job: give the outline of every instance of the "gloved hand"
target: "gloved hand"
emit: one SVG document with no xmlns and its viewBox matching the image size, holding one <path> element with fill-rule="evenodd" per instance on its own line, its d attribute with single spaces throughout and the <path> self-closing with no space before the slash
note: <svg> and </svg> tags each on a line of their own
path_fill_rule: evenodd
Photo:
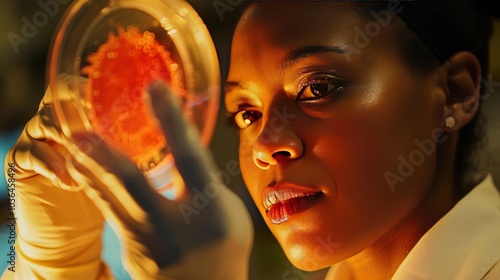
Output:
<svg viewBox="0 0 500 280">
<path fill-rule="evenodd" d="M 246 279 L 248 275 L 248 262 L 252 243 L 253 231 L 249 215 L 240 199 L 219 181 L 215 181 L 210 175 L 216 169 L 210 154 L 200 146 L 195 126 L 185 122 L 174 95 L 164 85 L 156 84 L 151 89 L 152 104 L 169 143 L 180 175 L 185 183 L 186 193 L 175 201 L 170 201 L 153 190 L 135 165 L 128 158 L 108 145 L 95 135 L 88 133 L 76 134 L 71 142 L 60 133 L 51 111 L 40 113 L 29 123 L 24 135 L 25 141 L 16 145 L 11 156 L 22 170 L 31 170 L 31 174 L 41 178 L 23 189 L 38 189 L 38 192 L 30 192 L 29 196 L 36 198 L 48 188 L 85 196 L 85 207 L 60 209 L 58 200 L 52 201 L 50 210 L 64 211 L 69 217 L 80 215 L 78 210 L 93 211 L 96 217 L 91 222 L 102 225 L 101 214 L 109 221 L 122 242 L 124 266 L 134 279 Z M 201 194 L 206 194 L 210 199 L 208 204 L 186 220 L 180 209 L 193 208 L 194 199 Z M 19 228 L 20 236 L 29 231 L 38 224 L 27 223 Z M 79 237 L 86 236 L 86 227 L 81 229 L 76 226 L 69 231 L 78 232 Z M 49 236 L 56 250 L 66 251 L 56 246 L 61 236 Z M 102 265 L 95 268 L 97 275 L 107 275 Z M 22 250 L 23 243 L 19 243 L 20 250 L 31 260 L 31 254 Z M 82 192 L 66 191 L 78 185 Z M 31 132 L 30 126 L 38 127 L 38 135 Z M 66 220 L 51 221 L 60 227 Z M 52 162 L 56 162 L 67 168 L 55 168 Z M 99 234 L 87 238 L 98 242 Z M 19 186 L 29 178 L 18 178 Z M 21 207 L 28 211 L 31 206 L 24 203 Z M 50 94 L 45 100 L 45 104 L 50 104 Z M 59 259 L 53 259 L 52 264 L 57 266 Z M 91 143 L 90 150 L 87 145 L 81 143 Z M 43 236 L 36 241 L 43 242 Z M 24 190 L 19 190 L 21 197 Z M 58 277 L 47 277 L 54 280 Z M 52 181 L 57 187 L 51 186 Z"/>
<path fill-rule="evenodd" d="M 5 167 L 15 163 L 14 171 L 15 187 L 14 208 L 17 234 L 15 272 L 5 270 L 2 279 L 83 279 L 109 279 L 113 277 L 101 259 L 101 236 L 103 228 L 103 217 L 100 211 L 81 189 L 82 185 L 74 181 L 67 172 L 65 158 L 69 156 L 52 110 L 52 95 L 49 89 L 44 96 L 37 113 L 26 125 L 17 142 L 8 153 L 5 159 Z"/>
<path fill-rule="evenodd" d="M 85 151 L 78 149 L 71 159 L 70 174 L 76 181 L 85 182 L 89 187 L 83 189 L 115 229 L 123 242 L 125 267 L 135 279 L 246 279 L 248 275 L 248 263 L 253 233 L 250 217 L 242 201 L 222 183 L 213 179 L 209 174 L 217 171 L 210 153 L 201 147 L 196 128 L 184 120 L 176 97 L 164 84 L 155 84 L 150 88 L 151 102 L 170 146 L 179 172 L 185 184 L 186 190 L 185 194 L 175 201 L 170 201 L 153 190 L 133 162 L 94 135 L 86 133 L 76 137 L 77 141 L 93 143 L 93 147 Z M 187 219 L 180 211 L 189 207 L 195 209 L 194 200 L 197 195 L 204 195 L 210 199 L 206 207 Z M 76 145 L 83 148 L 88 145 Z"/>
</svg>

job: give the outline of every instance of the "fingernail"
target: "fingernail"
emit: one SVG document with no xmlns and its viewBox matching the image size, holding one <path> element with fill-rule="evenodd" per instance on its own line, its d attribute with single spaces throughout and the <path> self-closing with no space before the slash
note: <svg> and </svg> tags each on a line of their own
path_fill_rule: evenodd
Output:
<svg viewBox="0 0 500 280">
<path fill-rule="evenodd" d="M 171 113 L 170 111 L 174 108 L 181 108 L 181 101 L 168 84 L 161 82 L 153 82 L 149 87 L 150 99 L 151 105 L 157 115 L 159 114 L 164 115 L 161 113 Z"/>
<path fill-rule="evenodd" d="M 169 86 L 164 83 L 159 81 L 155 81 L 149 85 L 148 90 L 152 98 L 158 98 L 162 96 L 170 94 L 169 93 Z"/>
<path fill-rule="evenodd" d="M 157 108 L 160 105 L 164 103 L 170 94 L 169 93 L 165 84 L 155 81 L 148 88 L 150 99 L 151 104 L 150 104 L 153 108 Z"/>
<path fill-rule="evenodd" d="M 161 82 L 157 81 L 155 81 L 151 83 L 148 88 L 148 91 L 155 91 L 159 88 L 161 87 Z"/>
</svg>

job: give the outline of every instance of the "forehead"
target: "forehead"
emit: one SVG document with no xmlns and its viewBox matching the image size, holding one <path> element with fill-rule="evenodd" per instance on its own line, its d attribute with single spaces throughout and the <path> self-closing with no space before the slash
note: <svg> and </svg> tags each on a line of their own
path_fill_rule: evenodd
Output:
<svg viewBox="0 0 500 280">
<path fill-rule="evenodd" d="M 230 76 L 234 76 L 235 69 L 252 67 L 261 74 L 268 70 L 269 63 L 274 61 L 276 67 L 280 67 L 283 60 L 290 51 L 313 46 L 325 46 L 334 47 L 343 51 L 343 55 L 351 63 L 351 58 L 359 60 L 371 56 L 387 53 L 398 54 L 400 50 L 397 35 L 405 24 L 393 13 L 387 9 L 376 7 L 370 3 L 303 1 L 305 2 L 278 2 L 253 4 L 246 10 L 238 24 L 233 38 L 231 58 Z M 379 21 L 382 14 L 386 14 L 385 23 Z M 266 61 L 266 66 L 259 62 Z M 379 19 L 373 15 L 378 14 Z"/>
<path fill-rule="evenodd" d="M 288 46 L 306 41 L 318 41 L 318 39 L 324 39 L 320 41 L 330 41 L 336 38 L 327 35 L 334 32 L 338 38 L 349 33 L 349 28 L 362 21 L 358 12 L 359 8 L 351 4 L 343 2 L 275 2 L 273 3 L 266 3 L 254 4 L 247 9 L 240 21 L 236 30 L 235 37 L 235 41 L 240 41 L 237 39 L 246 39 L 250 36 L 256 40 L 266 38 L 275 46 Z"/>
</svg>

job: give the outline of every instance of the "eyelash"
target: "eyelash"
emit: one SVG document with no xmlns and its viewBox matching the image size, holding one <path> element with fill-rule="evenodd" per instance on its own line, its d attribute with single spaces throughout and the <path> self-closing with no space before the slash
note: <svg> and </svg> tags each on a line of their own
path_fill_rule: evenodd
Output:
<svg viewBox="0 0 500 280">
<path fill-rule="evenodd" d="M 321 102 L 321 99 L 325 99 L 330 97 L 332 93 L 342 90 L 346 84 L 343 80 L 330 74 L 322 73 L 324 74 L 318 74 L 310 75 L 303 79 L 300 83 L 297 91 L 296 102 Z M 248 104 L 241 104 L 237 112 L 229 113 L 228 121 L 232 124 L 237 126 L 240 129 L 245 129 L 261 118 L 262 113 L 257 110 L 250 109 L 252 106 Z M 302 97 L 307 89 L 316 85 L 326 85 L 330 87 L 324 96 L 318 96 L 311 92 L 314 96 L 303 98 Z"/>
<path fill-rule="evenodd" d="M 340 78 L 334 76 L 330 74 L 317 74 L 304 78 L 300 83 L 297 91 L 298 93 L 296 97 L 296 102 L 314 102 L 331 97 L 331 94 L 338 91 L 343 89 L 346 85 L 345 81 Z M 307 89 L 318 85 L 328 85 L 328 90 L 325 95 L 319 96 L 313 92 L 315 90 L 310 90 L 313 96 L 303 97 L 303 96 Z"/>
<path fill-rule="evenodd" d="M 236 126 L 240 129 L 244 129 L 250 126 L 253 122 L 258 121 L 262 115 L 262 113 L 256 110 L 246 109 L 251 107 L 244 105 L 246 106 L 240 106 L 240 108 L 237 112 L 229 114 L 228 121 L 232 124 Z M 255 119 L 253 120 L 245 119 L 245 114 L 251 114 L 246 116 L 248 117 L 252 117 Z"/>
</svg>

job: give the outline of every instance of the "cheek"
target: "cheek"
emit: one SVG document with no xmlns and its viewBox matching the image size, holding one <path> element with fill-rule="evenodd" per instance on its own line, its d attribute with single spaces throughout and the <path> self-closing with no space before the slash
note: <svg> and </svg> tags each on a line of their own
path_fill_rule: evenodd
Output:
<svg viewBox="0 0 500 280">
<path fill-rule="evenodd" d="M 410 75 L 404 75 L 404 69 L 400 71 L 380 71 L 372 76 L 370 83 L 370 89 L 346 99 L 342 105 L 330 117 L 329 127 L 334 128 L 337 132 L 329 139 L 318 139 L 317 147 L 327 147 L 319 154 L 327 165 L 334 164 L 333 168 L 339 168 L 337 174 L 346 179 L 346 183 L 350 182 L 357 185 L 364 183 L 359 187 L 365 190 L 373 190 L 380 193 L 394 193 L 391 198 L 395 195 L 396 190 L 406 192 L 413 189 L 416 193 L 429 186 L 429 181 L 434 175 L 434 170 L 436 162 L 435 143 L 432 132 L 439 127 L 439 104 L 432 96 L 431 90 L 419 85 L 418 81 Z M 422 147 L 424 141 L 428 148 Z M 401 73 L 397 78 L 395 73 Z"/>
<path fill-rule="evenodd" d="M 351 225 L 366 229 L 372 227 L 389 227 L 413 209 L 424 196 L 433 177 L 436 161 L 435 154 L 425 155 L 413 141 L 422 137 L 412 134 L 408 131 L 399 133 L 389 130 L 373 122 L 368 125 L 378 129 L 365 128 L 362 132 L 346 128 L 341 130 L 343 134 L 341 138 L 330 139 L 326 138 L 318 139 L 316 155 L 329 172 L 333 174 L 337 187 L 336 191 L 338 207 L 343 209 L 337 213 L 347 213 L 352 219 Z"/>
<path fill-rule="evenodd" d="M 320 233 L 323 237 L 331 233 L 333 238 L 343 247 L 337 249 L 337 253 L 347 256 L 364 249 L 412 213 L 425 196 L 433 180 L 436 166 L 436 144 L 432 138 L 432 132 L 436 127 L 436 116 L 431 111 L 432 105 L 420 90 L 386 89 L 383 98 L 372 98 L 372 102 L 362 102 L 358 99 L 348 100 L 333 110 L 331 116 L 323 120 L 316 120 L 303 125 L 302 135 L 307 149 L 309 161 L 313 156 L 315 162 L 324 167 L 321 171 L 330 173 L 335 179 L 335 190 L 327 189 L 331 194 L 323 211 L 324 216 Z M 304 250 L 314 250 L 305 245 Z"/>
</svg>

